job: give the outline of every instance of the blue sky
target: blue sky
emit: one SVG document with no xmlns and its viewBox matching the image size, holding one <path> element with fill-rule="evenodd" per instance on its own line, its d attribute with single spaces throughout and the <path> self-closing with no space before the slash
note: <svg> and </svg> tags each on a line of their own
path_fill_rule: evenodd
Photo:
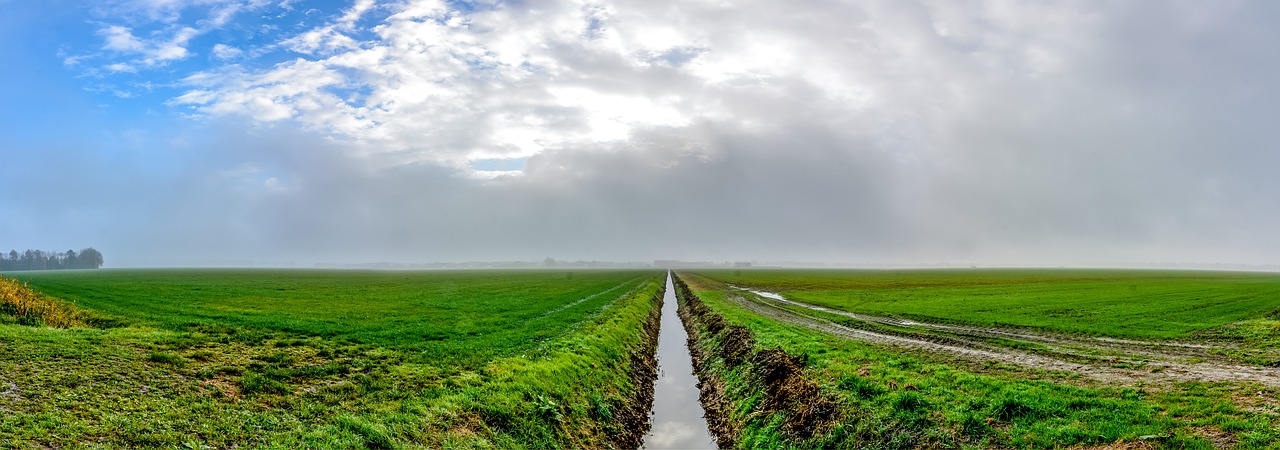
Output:
<svg viewBox="0 0 1280 450">
<path fill-rule="evenodd" d="M 1280 13 L 1271 2 L 1123 1 L 1090 3 L 1050 2 L 817 1 L 799 6 L 774 2 L 552 0 L 453 2 L 434 0 L 133 0 L 24 2 L 0 0 L 0 153 L 0 248 L 100 248 L 109 266 L 295 264 L 331 261 L 449 261 L 495 259 L 631 259 L 798 260 L 900 264 L 923 263 L 1067 265 L 1182 263 L 1280 264 L 1277 164 L 1275 118 L 1280 112 Z"/>
<path fill-rule="evenodd" d="M 32 106 L 48 108 L 48 112 L 33 114 L 31 109 L 8 108 L 6 116 L 17 130 L 32 133 L 39 139 L 46 138 L 57 122 L 43 117 L 68 112 L 89 114 L 105 121 L 102 125 L 113 127 L 153 123 L 156 119 L 172 116 L 172 110 L 164 104 L 185 89 L 181 85 L 182 78 L 218 63 L 212 47 L 219 44 L 245 48 L 267 47 L 293 30 L 324 20 L 323 13 L 265 7 L 236 14 L 234 23 L 200 31 L 183 45 L 186 55 L 148 65 L 143 61 L 153 49 L 115 50 L 106 48 L 108 33 L 114 27 L 124 27 L 144 41 L 163 41 L 174 37 L 176 28 L 202 26 L 215 11 L 194 5 L 188 8 L 148 8 L 145 1 L 131 8 L 129 2 L 81 2 L 56 0 L 49 2 L 4 2 L 4 52 L 19 69 L 4 71 L 6 96 Z M 287 52 L 273 51 L 256 58 L 237 61 L 249 65 L 268 66 L 288 56 Z M 330 15 L 340 10 L 343 2 L 307 2 L 310 8 L 327 8 Z M 130 66 L 128 70 L 112 69 L 115 64 Z M 232 4 L 240 2 L 211 2 Z"/>
</svg>

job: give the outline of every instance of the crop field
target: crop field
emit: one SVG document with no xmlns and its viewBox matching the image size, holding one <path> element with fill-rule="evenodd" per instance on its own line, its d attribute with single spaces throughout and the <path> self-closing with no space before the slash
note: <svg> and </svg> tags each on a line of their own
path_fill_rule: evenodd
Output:
<svg viewBox="0 0 1280 450">
<path fill-rule="evenodd" d="M 498 271 L 111 270 L 97 271 L 30 272 L 4 276 L 25 282 L 46 307 L 41 314 L 0 313 L 0 447 L 29 447 L 349 448 L 610 446 L 631 441 L 647 410 L 637 407 L 636 393 L 644 391 L 642 359 L 647 323 L 656 321 L 654 298 L 662 288 L 660 271 L 550 270 Z M 51 328 L 41 315 L 75 318 L 67 327 Z"/>
<path fill-rule="evenodd" d="M 919 270 L 915 271 L 763 270 L 679 271 L 682 315 L 694 341 L 695 366 L 705 386 L 702 395 L 723 445 L 884 448 L 1280 448 L 1280 371 L 1275 347 L 1280 337 L 1280 275 L 1244 273 L 1087 270 Z"/>
</svg>

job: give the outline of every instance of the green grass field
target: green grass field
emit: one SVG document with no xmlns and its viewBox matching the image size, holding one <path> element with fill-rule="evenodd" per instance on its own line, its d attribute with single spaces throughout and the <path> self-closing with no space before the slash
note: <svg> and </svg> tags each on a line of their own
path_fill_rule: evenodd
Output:
<svg viewBox="0 0 1280 450">
<path fill-rule="evenodd" d="M 636 358 L 656 317 L 652 298 L 663 286 L 660 271 L 546 270 L 495 271 L 136 270 L 7 273 L 52 298 L 44 299 L 7 284 L 0 291 L 22 301 L 0 305 L 0 448 L 443 448 L 598 448 L 616 445 L 648 411 L 636 408 L 635 394 L 648 385 L 632 377 L 643 369 Z M 1014 326 L 1102 336 L 1191 340 L 1228 338 L 1257 347 L 1277 345 L 1280 277 L 1272 274 L 1153 271 L 1067 270 L 834 271 L 710 270 L 681 273 L 701 301 L 728 325 L 745 327 L 753 335 L 747 364 L 711 358 L 710 369 L 722 383 L 737 444 L 749 447 L 896 448 L 1054 448 L 1116 445 L 1120 448 L 1279 448 L 1280 394 L 1274 387 L 1231 382 L 1110 385 L 1080 376 L 869 344 L 779 322 L 737 306 L 728 284 L 781 293 L 791 299 L 854 312 L 989 326 Z M 766 361 L 774 348 L 796 356 L 811 386 L 770 384 L 781 368 Z M 699 345 L 714 356 L 733 341 L 722 325 L 698 323 Z M 821 414 L 831 406 L 816 430 L 797 428 L 791 414 Z M 807 404 L 793 399 L 822 397 L 833 402 Z M 40 326 L 56 318 L 63 328 Z"/>
<path fill-rule="evenodd" d="M 792 300 L 853 312 L 904 317 L 936 322 L 956 322 L 986 326 L 1036 327 L 1048 330 L 1118 337 L 1151 338 L 1185 338 L 1195 333 L 1244 320 L 1260 319 L 1280 311 L 1280 274 L 1231 272 L 1044 269 L 966 269 L 958 270 L 796 270 L 696 271 L 698 275 L 723 282 L 778 293 Z"/>
<path fill-rule="evenodd" d="M 240 333 L 245 339 L 256 336 L 321 337 L 332 341 L 385 346 L 412 352 L 420 361 L 443 361 L 460 369 L 472 369 L 495 357 L 515 355 L 569 330 L 587 315 L 656 274 L 651 271 L 470 271 L 410 272 L 289 270 L 117 270 L 109 271 L 57 271 L 12 274 L 44 293 L 108 315 L 128 324 L 177 331 Z"/>
<path fill-rule="evenodd" d="M 0 320 L 0 441 L 14 449 L 42 445 L 116 448 L 140 446 L 310 448 L 604 446 L 624 430 L 617 429 L 637 387 L 630 381 L 632 351 L 638 347 L 662 279 L 659 271 L 460 271 L 410 272 L 287 270 L 107 270 L 101 271 L 31 272 L 5 276 L 29 282 L 31 287 L 85 311 L 98 326 L 61 329 L 20 325 L 14 318 Z"/>
<path fill-rule="evenodd" d="M 1099 316 L 1085 325 L 1063 324 L 1071 319 L 1038 320 L 1034 309 L 1085 308 L 1095 304 L 1087 293 L 1128 291 L 1128 286 L 1163 292 L 1186 308 L 1216 311 L 1197 323 L 1220 324 L 1269 312 L 1278 303 L 1272 298 L 1251 298 L 1250 292 L 1268 292 L 1275 276 L 1247 274 L 1135 272 L 965 271 L 727 271 L 678 272 L 705 307 L 723 318 L 724 326 L 706 318 L 694 324 L 699 346 L 708 356 L 705 372 L 719 380 L 737 445 L 747 447 L 849 448 L 1191 448 L 1280 448 L 1280 390 L 1247 382 L 1110 383 L 1093 381 L 1079 374 L 1051 372 L 999 363 L 962 360 L 952 356 L 867 343 L 783 323 L 738 306 L 728 298 L 736 294 L 724 282 L 782 293 L 788 297 L 862 312 L 903 315 L 918 304 L 926 311 L 912 316 L 963 322 L 1032 325 L 1047 323 L 1050 329 L 1131 335 L 1118 319 Z M 786 425 L 822 409 L 802 401 L 782 409 L 770 405 L 770 395 L 794 395 L 795 387 L 772 392 L 766 374 L 775 373 L 759 355 L 778 348 L 803 360 L 803 378 L 817 384 L 819 393 L 836 405 L 830 420 L 809 435 L 798 435 Z M 1019 309 L 1002 319 L 991 313 L 957 310 L 964 305 L 985 310 L 984 300 L 1006 305 L 1038 297 L 1052 297 L 1053 301 Z M 750 331 L 754 354 L 735 365 L 722 355 L 731 354 L 740 336 L 730 332 L 735 325 Z M 1167 305 L 1133 304 L 1122 310 L 1135 317 L 1173 309 Z M 1176 321 L 1160 326 L 1163 337 L 1196 330 Z M 843 299 L 851 291 L 879 299 L 889 306 Z M 1174 287 L 1160 287 L 1162 279 L 1174 286 L 1196 287 L 1194 295 L 1175 295 Z M 1055 294 L 1052 285 L 1062 282 L 1067 293 Z M 979 296 L 977 292 L 1008 292 L 1007 296 Z M 1214 297 L 1231 301 L 1199 302 Z"/>
</svg>

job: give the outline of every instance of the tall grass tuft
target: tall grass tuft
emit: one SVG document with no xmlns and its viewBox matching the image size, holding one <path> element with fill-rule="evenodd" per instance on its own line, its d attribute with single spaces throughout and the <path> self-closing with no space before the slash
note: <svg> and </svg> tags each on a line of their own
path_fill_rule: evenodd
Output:
<svg viewBox="0 0 1280 450">
<path fill-rule="evenodd" d="M 33 326 L 48 326 L 61 328 L 87 326 L 83 312 L 72 306 L 44 295 L 32 289 L 25 283 L 0 276 L 0 315 L 6 315 L 14 317 L 18 324 Z"/>
</svg>

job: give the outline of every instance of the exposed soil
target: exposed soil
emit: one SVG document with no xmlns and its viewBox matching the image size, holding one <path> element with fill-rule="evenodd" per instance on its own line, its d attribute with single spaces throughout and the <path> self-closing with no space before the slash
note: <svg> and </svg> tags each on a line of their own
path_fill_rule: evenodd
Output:
<svg viewBox="0 0 1280 450">
<path fill-rule="evenodd" d="M 611 436 L 614 448 L 639 448 L 651 426 L 649 414 L 653 406 L 655 384 L 658 377 L 658 368 L 656 354 L 665 286 L 657 291 L 652 300 L 653 308 L 645 321 L 640 345 L 632 349 L 630 357 L 631 368 L 630 375 L 632 385 L 635 389 L 633 396 L 617 411 L 615 416 L 621 426 L 616 427 L 617 434 Z"/>
<path fill-rule="evenodd" d="M 1234 448 L 1238 442 L 1236 436 L 1226 432 L 1215 426 L 1203 426 L 1195 429 L 1196 433 L 1210 440 L 1215 449 L 1227 449 Z"/>
<path fill-rule="evenodd" d="M 1150 341 L 1076 335 L 1026 328 L 1000 328 L 931 323 L 892 317 L 861 314 L 827 308 L 786 299 L 779 294 L 728 285 L 732 288 L 786 304 L 846 317 L 871 324 L 879 324 L 921 332 L 981 339 L 1005 339 L 1042 344 L 1053 347 L 1054 352 L 1085 357 L 1094 357 L 1111 353 L 1126 356 L 1150 356 L 1168 359 L 1178 357 L 1225 360 L 1219 350 L 1238 349 L 1237 345 L 1225 342 L 1197 343 L 1170 341 Z"/>
<path fill-rule="evenodd" d="M 1233 363 L 1214 351 L 1235 348 L 1230 343 L 1192 343 L 1103 338 L 1042 332 L 1037 330 L 993 328 L 931 323 L 845 312 L 789 300 L 776 294 L 731 286 L 727 298 L 746 309 L 784 323 L 801 326 L 842 337 L 892 346 L 927 350 L 979 361 L 995 361 L 1029 368 L 1074 373 L 1108 383 L 1162 383 L 1196 381 L 1247 381 L 1280 388 L 1280 370 Z M 842 317 L 839 322 L 820 316 L 818 312 Z"/>
<path fill-rule="evenodd" d="M 751 358 L 752 365 L 765 388 L 765 398 L 760 410 L 766 414 L 782 411 L 789 413 L 784 428 L 787 433 L 803 438 L 808 438 L 821 431 L 836 416 L 836 403 L 829 397 L 822 394 L 818 385 L 803 377 L 806 357 L 802 355 L 790 355 L 779 347 L 756 351 Z"/>
<path fill-rule="evenodd" d="M 719 370 L 745 369 L 749 382 L 763 391 L 764 397 L 758 413 L 751 415 L 760 418 L 769 417 L 776 413 L 783 414 L 782 432 L 803 439 L 827 432 L 838 421 L 836 401 L 821 391 L 819 386 L 803 375 L 807 359 L 801 355 L 792 355 L 780 348 L 755 349 L 756 341 L 749 329 L 741 326 L 728 325 L 723 317 L 709 308 L 689 292 L 682 280 L 674 278 L 677 294 L 681 304 L 679 312 L 689 337 L 688 343 L 699 378 L 700 395 L 709 425 L 721 448 L 731 448 L 743 425 L 732 418 L 730 404 L 725 396 L 724 383 L 714 366 L 720 365 Z M 699 327 L 710 335 L 699 335 Z"/>
<path fill-rule="evenodd" d="M 11 411 L 7 406 L 14 405 L 24 400 L 20 390 L 17 384 L 0 377 L 0 412 L 7 412 Z"/>
<path fill-rule="evenodd" d="M 678 314 L 688 336 L 687 343 L 698 379 L 699 397 L 704 410 L 709 430 L 716 439 L 719 448 L 734 448 L 739 429 L 728 419 L 731 407 L 724 394 L 724 381 L 710 369 L 711 363 L 709 355 L 704 352 L 699 344 L 700 334 L 688 301 L 689 295 L 687 286 L 676 276 L 673 281 L 680 304 Z M 699 302 L 696 306 L 706 307 Z"/>
</svg>

